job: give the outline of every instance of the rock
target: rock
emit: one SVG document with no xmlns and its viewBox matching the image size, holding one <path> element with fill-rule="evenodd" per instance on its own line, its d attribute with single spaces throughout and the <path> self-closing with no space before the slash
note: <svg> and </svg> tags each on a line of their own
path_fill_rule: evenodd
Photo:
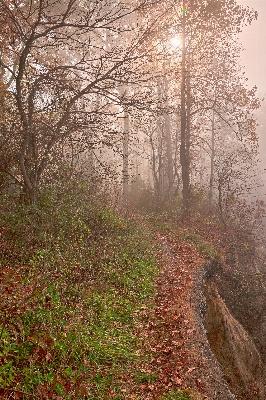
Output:
<svg viewBox="0 0 266 400">
<path fill-rule="evenodd" d="M 236 394 L 237 398 L 258 400 L 264 398 L 263 371 L 263 367 L 260 355 L 255 346 L 251 338 L 240 323 L 233 317 L 220 295 L 216 286 L 213 282 L 208 282 L 205 289 L 205 293 L 207 305 L 206 316 L 206 326 L 208 339 L 212 350 L 223 369 L 225 377 L 232 392 Z"/>
</svg>

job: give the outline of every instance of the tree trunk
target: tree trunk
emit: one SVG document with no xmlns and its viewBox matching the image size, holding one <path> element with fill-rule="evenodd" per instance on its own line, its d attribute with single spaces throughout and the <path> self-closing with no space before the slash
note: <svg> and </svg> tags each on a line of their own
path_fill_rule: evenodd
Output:
<svg viewBox="0 0 266 400">
<path fill-rule="evenodd" d="M 209 200 L 209 204 L 210 210 L 212 206 L 213 190 L 214 172 L 214 144 L 215 126 L 215 115 L 213 110 L 212 115 L 212 120 L 211 139 L 211 162 L 210 181 Z"/>
<path fill-rule="evenodd" d="M 129 183 L 129 145 L 128 147 L 129 141 L 129 115 L 127 111 L 126 109 L 124 112 L 124 122 L 123 143 L 123 198 L 126 203 L 128 201 Z"/>
<path fill-rule="evenodd" d="M 173 168 L 173 156 L 172 149 L 171 130 L 171 126 L 170 115 L 165 112 L 164 115 L 164 134 L 166 146 L 167 164 L 168 189 L 168 192 L 170 197 L 172 196 L 173 186 L 174 177 Z M 168 82 L 166 77 L 164 77 L 164 94 L 166 97 L 166 107 L 168 106 L 168 102 L 167 98 L 168 94 Z"/>
<path fill-rule="evenodd" d="M 189 152 L 190 148 L 189 127 L 188 121 L 189 117 L 187 107 L 187 99 L 188 95 L 186 95 L 187 83 L 186 58 L 186 28 L 185 21 L 186 17 L 183 13 L 182 22 L 182 54 L 181 77 L 181 135 L 180 156 L 180 160 L 182 172 L 183 196 L 183 201 L 184 215 L 187 215 L 189 213 L 190 203 L 190 156 Z"/>
</svg>

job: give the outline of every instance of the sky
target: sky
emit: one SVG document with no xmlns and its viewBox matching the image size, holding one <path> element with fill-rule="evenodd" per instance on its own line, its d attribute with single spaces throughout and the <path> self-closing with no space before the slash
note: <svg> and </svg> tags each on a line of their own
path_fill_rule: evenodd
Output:
<svg viewBox="0 0 266 400">
<path fill-rule="evenodd" d="M 257 86 L 259 94 L 264 95 L 266 94 L 266 22 L 266 0 L 237 0 L 238 3 L 254 9 L 258 12 L 258 19 L 252 22 L 252 24 L 245 27 L 240 35 L 240 41 L 242 42 L 245 49 L 242 53 L 241 60 L 242 64 L 245 68 L 247 78 L 249 87 Z"/>
</svg>

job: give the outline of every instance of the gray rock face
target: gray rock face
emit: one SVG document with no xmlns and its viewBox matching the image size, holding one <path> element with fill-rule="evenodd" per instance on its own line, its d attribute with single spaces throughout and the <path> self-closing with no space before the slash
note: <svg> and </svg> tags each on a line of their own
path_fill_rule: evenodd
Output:
<svg viewBox="0 0 266 400">
<path fill-rule="evenodd" d="M 233 317 L 220 295 L 216 286 L 212 281 L 206 284 L 205 292 L 207 307 L 205 319 L 208 339 L 212 350 L 223 369 L 225 377 L 231 390 L 236 394 L 238 398 L 253 399 L 265 399 L 264 393 L 263 376 L 263 367 L 260 355 L 255 346 L 251 338 L 240 323 Z"/>
</svg>

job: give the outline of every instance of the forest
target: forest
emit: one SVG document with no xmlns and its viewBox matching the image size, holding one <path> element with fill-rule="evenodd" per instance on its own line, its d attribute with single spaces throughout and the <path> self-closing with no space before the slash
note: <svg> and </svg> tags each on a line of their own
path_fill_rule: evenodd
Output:
<svg viewBox="0 0 266 400">
<path fill-rule="evenodd" d="M 255 87 L 250 89 L 240 59 L 242 48 L 239 36 L 242 29 L 257 19 L 257 11 L 230 0 L 106 0 L 0 0 L 0 377 L 0 399 L 70 400 L 74 399 L 199 400 L 263 400 L 265 395 L 266 330 L 265 233 L 265 204 L 263 200 L 263 170 L 260 166 L 258 116 L 263 114 L 266 105 Z"/>
</svg>

